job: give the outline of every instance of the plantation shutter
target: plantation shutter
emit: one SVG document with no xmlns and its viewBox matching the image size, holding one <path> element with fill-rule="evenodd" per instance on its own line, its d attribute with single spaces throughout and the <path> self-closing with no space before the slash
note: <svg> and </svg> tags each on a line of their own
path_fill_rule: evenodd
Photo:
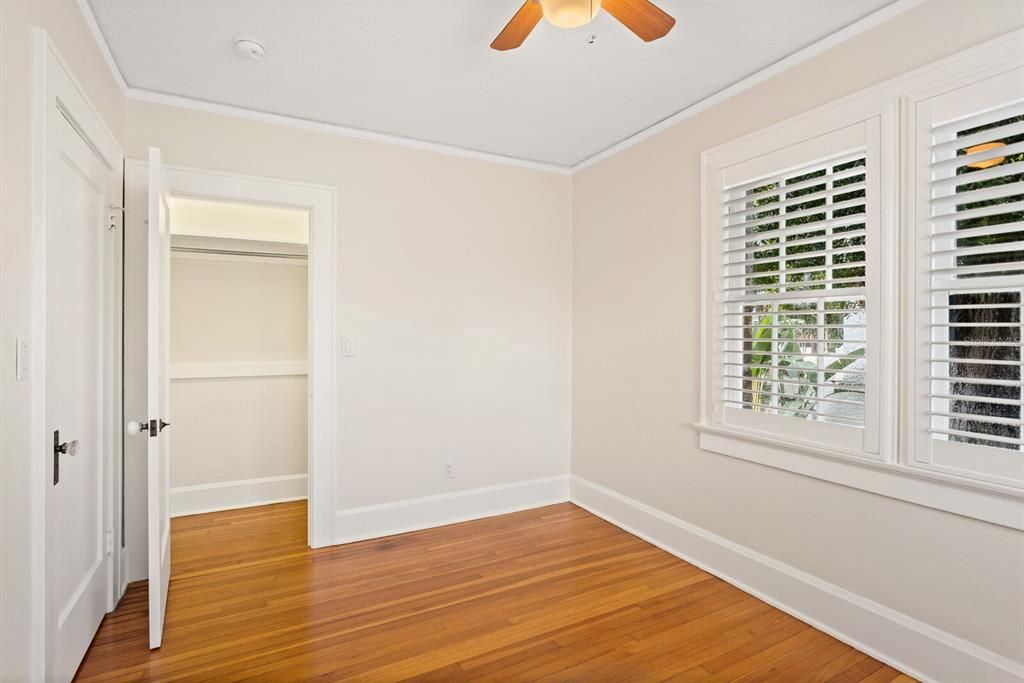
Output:
<svg viewBox="0 0 1024 683">
<path fill-rule="evenodd" d="M 720 211 L 720 350 L 721 413 L 725 422 L 860 450 L 864 445 L 864 429 L 870 420 L 865 399 L 870 392 L 872 307 L 869 291 L 871 240 L 875 228 L 870 209 L 872 187 L 877 181 L 867 147 L 866 124 L 860 124 L 831 142 L 828 136 L 777 155 L 781 168 L 735 183 L 723 182 Z M 750 171 L 771 162 L 771 154 L 750 165 Z M 747 175 L 734 169 L 733 176 Z"/>
<path fill-rule="evenodd" d="M 941 96 L 921 110 L 925 116 L 919 123 L 928 146 L 926 179 L 918 209 L 927 225 L 920 248 L 926 252 L 927 274 L 923 302 L 927 307 L 927 401 L 924 430 L 929 439 L 923 451 L 927 462 L 985 476 L 1019 481 L 1024 470 L 1022 330 L 1024 323 L 1024 103 L 1020 96 L 1022 73 L 1018 70 Z"/>
</svg>

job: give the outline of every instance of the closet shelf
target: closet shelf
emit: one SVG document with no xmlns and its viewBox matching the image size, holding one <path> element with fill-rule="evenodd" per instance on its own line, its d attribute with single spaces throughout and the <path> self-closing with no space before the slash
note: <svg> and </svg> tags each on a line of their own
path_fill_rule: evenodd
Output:
<svg viewBox="0 0 1024 683">
<path fill-rule="evenodd" d="M 304 376 L 308 375 L 308 363 L 304 361 L 284 362 L 215 363 L 190 364 L 186 363 L 171 364 L 170 372 L 172 380 L 221 378 Z"/>
</svg>

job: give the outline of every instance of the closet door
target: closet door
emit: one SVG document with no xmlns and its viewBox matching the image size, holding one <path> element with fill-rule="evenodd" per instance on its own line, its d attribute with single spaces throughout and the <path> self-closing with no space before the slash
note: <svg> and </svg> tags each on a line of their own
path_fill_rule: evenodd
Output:
<svg viewBox="0 0 1024 683">
<path fill-rule="evenodd" d="M 169 493 L 170 471 L 170 435 L 164 429 L 169 426 L 169 322 L 170 216 L 166 178 L 159 149 L 150 147 L 148 187 L 147 366 L 147 398 L 149 421 L 145 428 L 148 433 L 148 507 L 148 555 L 150 648 L 161 646 L 170 575 L 170 516 Z"/>
</svg>

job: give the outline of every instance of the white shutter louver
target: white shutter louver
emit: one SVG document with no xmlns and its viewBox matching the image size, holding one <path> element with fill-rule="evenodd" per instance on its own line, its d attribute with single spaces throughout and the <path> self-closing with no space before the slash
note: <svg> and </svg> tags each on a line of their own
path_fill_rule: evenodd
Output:
<svg viewBox="0 0 1024 683">
<path fill-rule="evenodd" d="M 930 322 L 929 429 L 934 440 L 1019 451 L 1024 449 L 1022 327 L 1024 320 L 1024 103 L 1019 103 L 931 127 L 931 153 L 929 275 Z"/>
<path fill-rule="evenodd" d="M 724 352 L 721 372 L 724 406 L 756 412 L 856 427 L 864 426 L 865 369 L 868 361 L 867 326 L 867 158 L 863 149 L 795 170 L 724 188 L 722 246 L 723 266 L 721 340 Z"/>
</svg>

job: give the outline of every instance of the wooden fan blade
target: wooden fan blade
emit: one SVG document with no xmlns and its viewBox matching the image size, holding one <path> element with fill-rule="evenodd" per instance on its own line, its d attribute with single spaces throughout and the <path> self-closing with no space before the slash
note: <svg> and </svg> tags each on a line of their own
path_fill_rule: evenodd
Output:
<svg viewBox="0 0 1024 683">
<path fill-rule="evenodd" d="M 674 18 L 647 0 L 602 0 L 602 8 L 644 41 L 649 42 L 663 37 L 672 29 L 675 24 Z"/>
<path fill-rule="evenodd" d="M 542 8 L 539 3 L 534 0 L 527 0 L 489 46 L 496 50 L 503 51 L 519 47 L 525 40 L 543 16 Z"/>
</svg>

